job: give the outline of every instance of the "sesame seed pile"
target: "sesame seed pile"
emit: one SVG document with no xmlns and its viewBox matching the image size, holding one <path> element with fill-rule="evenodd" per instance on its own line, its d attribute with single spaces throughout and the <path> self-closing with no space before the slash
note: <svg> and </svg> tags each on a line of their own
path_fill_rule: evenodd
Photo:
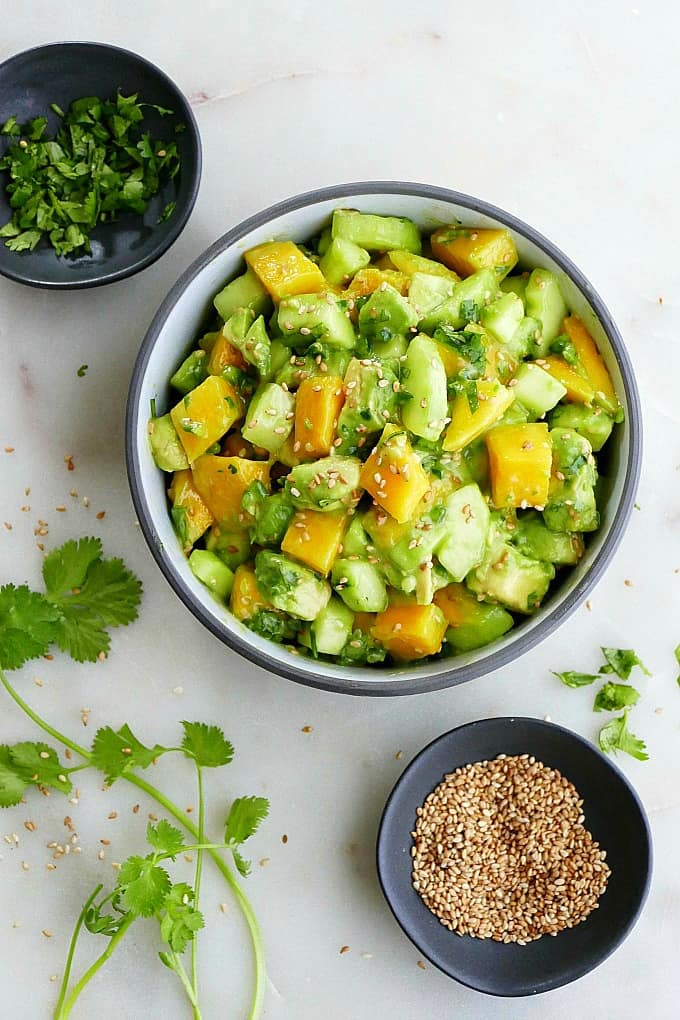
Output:
<svg viewBox="0 0 680 1020">
<path fill-rule="evenodd" d="M 583 824 L 582 801 L 575 787 L 558 771 L 525 754 L 469 764 L 448 774 L 418 809 L 411 851 L 413 887 L 442 925 L 459 934 L 522 945 L 546 935 L 554 935 L 583 921 L 597 907 L 611 872 L 605 861 L 606 854 Z"/>
</svg>

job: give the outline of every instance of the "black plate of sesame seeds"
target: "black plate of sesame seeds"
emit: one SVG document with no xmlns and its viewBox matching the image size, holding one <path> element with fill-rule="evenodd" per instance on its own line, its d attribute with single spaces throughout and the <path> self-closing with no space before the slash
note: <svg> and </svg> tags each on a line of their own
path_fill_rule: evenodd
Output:
<svg viewBox="0 0 680 1020">
<path fill-rule="evenodd" d="M 468 987 L 497 996 L 536 995 L 575 981 L 603 962 L 630 933 L 644 905 L 652 874 L 652 841 L 644 808 L 624 775 L 587 740 L 558 725 L 534 719 L 508 717 L 475 721 L 439 736 L 414 758 L 395 785 L 384 810 L 377 841 L 377 869 L 382 890 L 399 925 L 424 956 L 446 974 Z M 493 802 L 483 784 L 499 776 L 498 756 L 506 756 Z M 496 900 L 513 902 L 518 914 L 496 910 Z M 454 804 L 457 789 L 464 800 Z"/>
</svg>

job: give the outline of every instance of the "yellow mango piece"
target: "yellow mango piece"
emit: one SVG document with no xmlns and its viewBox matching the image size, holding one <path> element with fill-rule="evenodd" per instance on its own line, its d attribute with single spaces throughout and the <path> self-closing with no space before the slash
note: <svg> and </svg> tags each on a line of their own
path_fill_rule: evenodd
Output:
<svg viewBox="0 0 680 1020">
<path fill-rule="evenodd" d="M 227 366 L 235 366 L 245 371 L 249 367 L 238 348 L 232 343 L 222 334 L 222 333 L 221 332 L 212 348 L 208 365 L 208 372 L 212 375 L 220 375 Z"/>
<path fill-rule="evenodd" d="M 518 258 L 515 244 L 507 229 L 484 228 L 443 227 L 432 233 L 430 240 L 433 256 L 464 278 L 484 268 L 495 269 L 500 276 L 504 276 L 517 264 Z"/>
<path fill-rule="evenodd" d="M 409 283 L 409 277 L 395 270 L 381 269 L 376 266 L 367 266 L 356 273 L 347 289 L 343 293 L 345 297 L 354 299 L 367 296 L 378 290 L 383 282 L 395 288 L 403 296 L 408 293 Z"/>
<path fill-rule="evenodd" d="M 574 369 L 563 359 L 556 355 L 551 355 L 537 360 L 537 364 L 565 386 L 566 390 L 565 400 L 591 406 L 595 400 L 595 391 L 589 380 Z"/>
<path fill-rule="evenodd" d="M 277 302 L 286 297 L 301 294 L 317 293 L 328 288 L 327 284 L 318 266 L 307 257 L 292 241 L 272 241 L 260 245 L 246 252 L 245 259 L 272 297 Z"/>
<path fill-rule="evenodd" d="M 433 601 L 442 611 L 449 626 L 460 626 L 475 620 L 478 614 L 475 610 L 477 599 L 463 583 L 452 583 L 444 588 L 438 590 L 434 595 Z"/>
<path fill-rule="evenodd" d="M 375 621 L 377 613 L 357 612 L 354 617 L 353 629 L 358 629 L 368 635 Z"/>
<path fill-rule="evenodd" d="M 237 456 L 230 457 L 206 455 L 196 460 L 192 470 L 194 485 L 215 518 L 226 530 L 234 528 L 243 528 L 241 501 L 244 493 L 253 481 L 260 480 L 268 489 L 270 468 L 268 462 L 248 460 Z"/>
<path fill-rule="evenodd" d="M 595 402 L 601 406 L 612 415 L 616 415 L 620 405 L 610 374 L 594 340 L 578 317 L 573 315 L 563 319 L 562 329 L 574 346 L 578 355 L 581 366 L 594 391 Z"/>
<path fill-rule="evenodd" d="M 460 281 L 459 275 L 447 266 L 437 261 L 403 250 L 394 250 L 389 252 L 384 256 L 385 268 L 395 268 L 409 277 L 416 273 L 425 273 L 429 275 L 438 276 L 455 281 Z"/>
<path fill-rule="evenodd" d="M 175 511 L 173 524 L 181 541 L 185 552 L 189 551 L 193 545 L 213 523 L 213 515 L 199 494 L 193 482 L 192 473 L 188 468 L 174 473 L 168 494 Z"/>
<path fill-rule="evenodd" d="M 472 412 L 467 397 L 464 393 L 456 395 L 451 408 L 451 421 L 444 436 L 443 449 L 448 452 L 460 450 L 478 438 L 492 426 L 505 412 L 513 401 L 514 395 L 511 389 L 504 386 L 496 380 L 481 379 L 477 382 L 478 408 Z"/>
<path fill-rule="evenodd" d="M 420 501 L 430 488 L 430 481 L 418 458 L 413 451 L 406 432 L 397 425 L 388 424 L 383 431 L 381 439 L 361 469 L 360 484 L 386 512 L 401 524 L 412 517 Z"/>
<path fill-rule="evenodd" d="M 440 650 L 447 627 L 447 621 L 440 608 L 433 604 L 421 606 L 400 598 L 397 605 L 393 602 L 385 612 L 377 614 L 375 622 L 371 629 L 372 636 L 386 648 L 394 658 L 403 661 L 410 661 L 434 654 Z"/>
<path fill-rule="evenodd" d="M 327 456 L 331 451 L 339 414 L 345 400 L 345 393 L 343 381 L 339 376 L 324 376 L 320 375 L 304 380 L 297 391 L 295 413 L 294 444 L 293 451 L 303 460 Z"/>
<path fill-rule="evenodd" d="M 230 599 L 230 610 L 239 620 L 244 621 L 252 618 L 259 609 L 273 609 L 273 607 L 261 593 L 258 587 L 255 572 L 252 563 L 246 563 L 238 566 L 234 574 L 234 581 Z"/>
<path fill-rule="evenodd" d="M 240 431 L 237 429 L 231 432 L 224 438 L 221 448 L 221 455 L 225 457 L 238 457 L 250 460 L 267 460 L 270 455 L 268 451 L 262 448 L 254 446 L 251 442 L 243 437 Z"/>
<path fill-rule="evenodd" d="M 552 464 L 552 447 L 547 423 L 537 422 L 524 424 L 500 425 L 488 432 L 485 438 L 489 458 L 492 498 L 494 506 L 498 508 L 526 508 L 530 506 L 542 508 L 547 504 Z"/>
<path fill-rule="evenodd" d="M 212 375 L 205 379 L 201 384 L 184 396 L 170 412 L 173 423 L 190 462 L 194 461 L 223 436 L 242 415 L 244 410 L 243 400 L 233 386 L 221 377 Z"/>
<path fill-rule="evenodd" d="M 441 357 L 447 377 L 451 378 L 459 373 L 469 363 L 457 351 L 447 344 L 435 340 L 438 352 Z"/>
<path fill-rule="evenodd" d="M 344 510 L 325 512 L 303 510 L 295 513 L 281 543 L 281 550 L 325 576 L 329 573 L 337 557 L 348 522 L 348 515 Z"/>
</svg>

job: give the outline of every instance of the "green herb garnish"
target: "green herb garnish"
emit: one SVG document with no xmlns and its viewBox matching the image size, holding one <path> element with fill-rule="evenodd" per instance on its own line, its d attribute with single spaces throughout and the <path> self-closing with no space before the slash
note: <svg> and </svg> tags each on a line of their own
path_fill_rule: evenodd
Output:
<svg viewBox="0 0 680 1020">
<path fill-rule="evenodd" d="M 645 743 L 629 731 L 627 727 L 627 710 L 622 715 L 613 719 L 600 730 L 598 741 L 601 750 L 608 754 L 622 751 L 641 761 L 648 760 L 649 756 L 646 751 Z"/>
<path fill-rule="evenodd" d="M 599 679 L 599 674 L 589 674 L 573 671 L 557 672 L 553 671 L 553 675 L 563 682 L 566 686 L 574 688 L 589 685 Z"/>
<path fill-rule="evenodd" d="M 620 678 L 625 680 L 629 678 L 634 667 L 638 666 L 646 676 L 651 676 L 650 672 L 642 662 L 635 651 L 631 649 L 619 649 L 602 647 L 602 652 L 606 661 L 606 665 L 601 668 L 600 673 L 614 673 Z"/>
<path fill-rule="evenodd" d="M 639 692 L 631 686 L 608 681 L 598 692 L 595 698 L 593 706 L 593 711 L 615 711 L 635 705 L 638 701 L 640 696 Z"/>
</svg>

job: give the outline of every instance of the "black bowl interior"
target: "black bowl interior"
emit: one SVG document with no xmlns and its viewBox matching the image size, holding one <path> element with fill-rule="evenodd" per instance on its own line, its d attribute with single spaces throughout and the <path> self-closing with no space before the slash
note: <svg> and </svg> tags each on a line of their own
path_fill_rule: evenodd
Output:
<svg viewBox="0 0 680 1020">
<path fill-rule="evenodd" d="M 0 240 L 0 274 L 30 285 L 55 288 L 80 288 L 100 285 L 131 275 L 153 262 L 173 243 L 187 222 L 197 196 L 201 166 L 201 142 L 192 110 L 183 94 L 162 71 L 137 54 L 113 46 L 87 42 L 67 42 L 43 46 L 17 54 L 0 65 L 0 123 L 15 114 L 20 123 L 40 114 L 48 116 L 48 134 L 54 130 L 59 118 L 49 109 L 52 102 L 66 110 L 71 101 L 84 96 L 113 97 L 119 90 L 126 95 L 137 93 L 140 101 L 174 110 L 173 116 L 162 116 L 149 107 L 142 127 L 154 138 L 176 139 L 181 160 L 180 173 L 152 198 L 143 217 L 127 213 L 114 222 L 98 226 L 91 234 L 93 254 L 76 257 L 58 257 L 44 240 L 31 252 L 13 253 Z M 0 226 L 10 218 L 11 211 L 5 190 L 6 174 L 0 175 Z M 163 208 L 173 200 L 177 204 L 174 213 L 165 222 L 157 223 Z M 10 142 L 2 135 L 0 149 L 3 153 Z M 185 124 L 184 130 L 175 135 L 175 124 Z"/>
<path fill-rule="evenodd" d="M 649 827 L 640 800 L 622 773 L 587 741 L 562 727 L 529 718 L 496 718 L 470 723 L 438 737 L 413 760 L 399 779 L 386 805 L 378 835 L 377 858 L 379 880 L 389 905 L 404 932 L 433 964 L 461 983 L 487 993 L 502 996 L 522 996 L 544 992 L 577 979 L 598 965 L 620 944 L 632 928 L 644 904 L 651 876 L 652 847 Z M 412 888 L 410 851 L 417 808 L 447 773 L 464 764 L 496 757 L 502 753 L 510 755 L 528 753 L 564 774 L 576 787 L 584 801 L 585 824 L 605 850 L 612 873 L 599 907 L 585 922 L 554 937 L 545 936 L 524 946 L 462 937 L 443 927 Z"/>
</svg>

